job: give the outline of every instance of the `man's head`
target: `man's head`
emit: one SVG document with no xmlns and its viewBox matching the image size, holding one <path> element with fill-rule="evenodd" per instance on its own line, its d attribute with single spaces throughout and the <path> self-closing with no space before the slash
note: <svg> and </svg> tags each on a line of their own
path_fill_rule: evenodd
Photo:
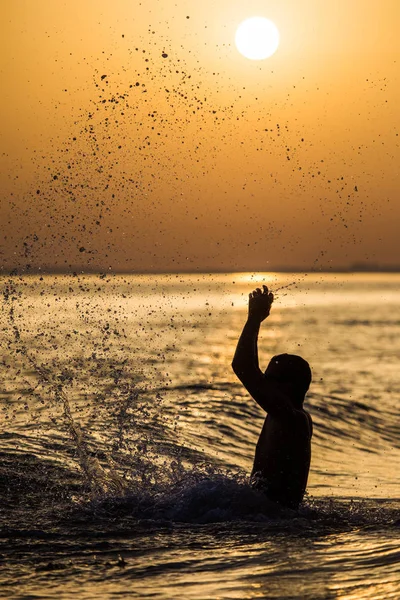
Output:
<svg viewBox="0 0 400 600">
<path fill-rule="evenodd" d="M 273 357 L 270 362 L 265 372 L 265 377 L 277 380 L 283 384 L 287 388 L 291 400 L 296 408 L 301 408 L 303 404 L 304 398 L 311 382 L 312 376 L 310 367 L 307 361 L 296 355 L 286 354 L 282 354 Z"/>
</svg>

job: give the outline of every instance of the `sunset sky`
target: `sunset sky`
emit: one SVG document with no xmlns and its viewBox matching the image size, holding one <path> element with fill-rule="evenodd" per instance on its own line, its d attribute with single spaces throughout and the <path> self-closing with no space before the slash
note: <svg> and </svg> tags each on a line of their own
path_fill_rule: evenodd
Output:
<svg viewBox="0 0 400 600">
<path fill-rule="evenodd" d="M 400 2 L 396 0 L 296 0 L 258 1 L 102 0 L 15 0 L 1 3 L 1 145 L 0 268 L 120 270 L 124 271 L 271 270 L 279 268 L 330 269 L 358 263 L 400 265 L 400 199 L 399 194 L 400 136 Z M 280 45 L 273 57 L 254 62 L 241 56 L 234 45 L 235 30 L 243 20 L 254 15 L 270 18 L 280 30 Z"/>
</svg>

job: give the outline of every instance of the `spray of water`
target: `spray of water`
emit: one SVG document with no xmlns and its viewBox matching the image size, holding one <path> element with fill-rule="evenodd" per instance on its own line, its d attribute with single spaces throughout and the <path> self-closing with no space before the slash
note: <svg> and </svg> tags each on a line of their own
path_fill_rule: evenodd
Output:
<svg viewBox="0 0 400 600">
<path fill-rule="evenodd" d="M 40 383 L 51 393 L 57 404 L 63 406 L 63 415 L 66 426 L 76 450 L 80 467 L 90 488 L 92 494 L 99 495 L 114 491 L 123 492 L 124 484 L 117 474 L 115 470 L 111 468 L 107 471 L 103 469 L 96 457 L 91 455 L 90 451 L 85 441 L 85 436 L 80 426 L 73 417 L 67 394 L 63 388 L 64 384 L 62 376 L 56 382 L 47 368 L 37 362 L 24 343 L 16 320 L 14 304 L 18 296 L 17 288 L 11 278 L 4 288 L 3 295 L 5 304 L 8 309 L 8 317 L 13 335 L 15 352 L 24 358 L 37 375 Z"/>
</svg>

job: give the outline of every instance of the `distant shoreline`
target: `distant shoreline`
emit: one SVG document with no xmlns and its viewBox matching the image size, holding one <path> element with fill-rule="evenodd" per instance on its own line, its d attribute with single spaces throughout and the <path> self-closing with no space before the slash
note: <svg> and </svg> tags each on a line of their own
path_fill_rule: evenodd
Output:
<svg viewBox="0 0 400 600">
<path fill-rule="evenodd" d="M 130 271 L 122 270 L 106 270 L 81 268 L 77 267 L 69 269 L 48 268 L 38 269 L 23 268 L 5 269 L 0 266 L 0 276 L 39 275 L 104 275 L 183 275 L 211 275 L 247 273 L 262 273 L 287 274 L 291 273 L 296 274 L 304 273 L 315 274 L 340 274 L 363 273 L 388 274 L 400 274 L 400 266 L 358 265 L 352 265 L 348 267 L 322 268 L 277 267 L 261 271 L 248 269 L 228 270 L 205 269 L 193 270 L 194 269 L 172 271 L 167 269 L 149 270 L 134 270 Z"/>
</svg>

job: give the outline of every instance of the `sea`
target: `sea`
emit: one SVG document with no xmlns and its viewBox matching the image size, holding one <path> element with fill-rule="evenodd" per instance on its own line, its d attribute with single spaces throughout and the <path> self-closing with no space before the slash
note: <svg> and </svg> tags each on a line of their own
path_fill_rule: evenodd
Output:
<svg viewBox="0 0 400 600">
<path fill-rule="evenodd" d="M 399 600 L 400 590 L 400 273 L 268 273 L 128 275 L 107 273 L 61 275 L 16 273 L 1 276 L 0 347 L 0 598 L 41 599 L 282 599 Z M 311 469 L 306 496 L 298 511 L 276 507 L 248 483 L 256 444 L 265 415 L 235 377 L 230 365 L 246 317 L 248 293 L 264 283 L 276 294 L 270 317 L 262 325 L 259 342 L 260 367 L 265 368 L 272 354 L 287 352 L 302 355 L 311 365 L 314 378 L 305 402 L 314 422 Z"/>
</svg>

